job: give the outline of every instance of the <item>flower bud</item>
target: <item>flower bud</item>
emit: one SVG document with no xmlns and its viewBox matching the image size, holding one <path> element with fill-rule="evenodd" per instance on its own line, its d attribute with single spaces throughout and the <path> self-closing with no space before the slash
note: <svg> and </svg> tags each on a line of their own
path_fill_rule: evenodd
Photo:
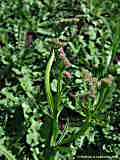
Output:
<svg viewBox="0 0 120 160">
<path fill-rule="evenodd" d="M 70 64 L 70 62 L 68 58 L 65 59 L 66 63 L 66 66 L 69 66 Z"/>
<path fill-rule="evenodd" d="M 72 76 L 69 72 L 65 71 L 64 72 L 64 73 L 69 80 L 70 78 L 71 80 Z"/>
</svg>

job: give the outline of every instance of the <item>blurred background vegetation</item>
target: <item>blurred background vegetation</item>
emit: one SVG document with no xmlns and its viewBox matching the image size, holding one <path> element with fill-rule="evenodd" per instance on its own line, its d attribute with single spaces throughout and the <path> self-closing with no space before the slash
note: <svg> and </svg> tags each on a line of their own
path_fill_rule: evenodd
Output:
<svg viewBox="0 0 120 160">
<path fill-rule="evenodd" d="M 106 125 L 99 124 L 91 130 L 91 133 L 85 137 L 84 141 L 81 137 L 71 144 L 72 152 L 72 156 L 71 156 L 64 152 L 58 153 L 58 160 L 77 159 L 81 155 L 104 155 L 109 156 L 120 155 L 120 119 L 120 84 L 120 37 L 120 0 L 54 0 L 6 0 L 0 2 L 0 144 L 5 146 L 16 158 L 18 160 L 40 160 L 43 154 L 43 150 L 45 149 L 44 138 L 42 135 L 41 130 L 43 122 L 42 107 L 46 110 L 47 108 L 47 104 L 44 87 L 44 74 L 51 50 L 55 45 L 56 40 L 60 40 L 59 41 L 71 63 L 71 67 L 67 69 L 72 75 L 72 81 L 66 89 L 65 94 L 69 97 L 62 100 L 65 105 L 64 110 L 61 115 L 61 119 L 65 119 L 66 116 L 70 117 L 72 122 L 76 121 L 78 115 L 72 109 L 74 106 L 74 99 L 70 94 L 74 94 L 78 95 L 89 91 L 91 86 L 89 85 L 87 80 L 85 80 L 84 73 L 91 73 L 91 75 L 99 80 L 107 76 L 105 71 L 106 67 L 109 62 L 109 57 L 113 51 L 115 52 L 113 59 L 109 68 L 107 68 L 108 73 L 114 77 L 116 86 L 112 99 L 112 104 L 104 115 L 101 115 L 101 120 Z M 53 77 L 51 77 L 51 83 L 53 93 L 55 96 L 55 88 L 52 80 L 55 78 L 56 66 L 54 65 Z M 68 20 L 77 17 L 78 21 Z M 5 157 L 0 153 L 1 159 L 5 160 Z"/>
</svg>

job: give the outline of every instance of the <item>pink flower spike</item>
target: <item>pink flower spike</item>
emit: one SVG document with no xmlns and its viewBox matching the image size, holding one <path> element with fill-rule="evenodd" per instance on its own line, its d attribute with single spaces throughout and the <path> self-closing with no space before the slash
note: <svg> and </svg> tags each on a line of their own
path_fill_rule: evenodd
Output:
<svg viewBox="0 0 120 160">
<path fill-rule="evenodd" d="M 61 48 L 60 47 L 59 52 L 62 53 L 60 54 L 65 56 L 64 50 Z"/>
<path fill-rule="evenodd" d="M 68 58 L 65 59 L 66 63 L 66 66 L 69 66 L 70 64 L 70 62 Z"/>
<path fill-rule="evenodd" d="M 62 60 L 66 59 L 65 58 L 65 54 L 63 49 L 61 48 L 60 47 L 59 51 L 62 57 Z"/>
<path fill-rule="evenodd" d="M 65 71 L 64 72 L 64 73 L 69 80 L 70 78 L 71 80 L 72 76 L 69 72 Z"/>
<path fill-rule="evenodd" d="M 65 56 L 63 55 L 61 57 L 63 61 L 65 58 Z"/>
<path fill-rule="evenodd" d="M 64 50 L 61 49 L 60 52 L 63 56 L 64 54 Z"/>
</svg>

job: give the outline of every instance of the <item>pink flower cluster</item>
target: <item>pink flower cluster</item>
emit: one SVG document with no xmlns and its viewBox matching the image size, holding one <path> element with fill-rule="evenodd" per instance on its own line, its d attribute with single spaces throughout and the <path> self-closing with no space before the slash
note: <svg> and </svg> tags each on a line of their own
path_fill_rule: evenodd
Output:
<svg viewBox="0 0 120 160">
<path fill-rule="evenodd" d="M 69 72 L 65 71 L 64 72 L 64 73 L 69 80 L 70 78 L 71 80 L 72 76 Z"/>
<path fill-rule="evenodd" d="M 70 62 L 68 58 L 66 57 L 63 49 L 61 48 L 60 47 L 59 51 L 61 55 L 62 60 L 66 61 L 65 62 L 65 64 L 67 67 L 70 66 Z M 69 72 L 65 71 L 64 72 L 64 73 L 68 79 L 72 78 L 71 74 Z"/>
<path fill-rule="evenodd" d="M 66 64 L 66 66 L 69 66 L 70 64 L 70 62 L 68 58 L 65 58 Z"/>
<path fill-rule="evenodd" d="M 59 49 L 59 50 L 61 54 L 62 60 L 66 59 L 65 58 L 65 54 L 63 49 Z"/>
<path fill-rule="evenodd" d="M 61 55 L 62 60 L 66 60 L 65 61 L 66 66 L 69 66 L 70 65 L 70 61 L 69 60 L 65 55 L 64 51 L 61 47 L 59 50 L 59 51 Z"/>
</svg>

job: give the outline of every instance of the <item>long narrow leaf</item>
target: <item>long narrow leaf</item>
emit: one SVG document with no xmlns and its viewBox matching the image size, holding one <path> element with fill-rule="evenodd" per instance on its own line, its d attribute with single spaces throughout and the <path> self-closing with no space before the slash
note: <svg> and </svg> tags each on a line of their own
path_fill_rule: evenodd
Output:
<svg viewBox="0 0 120 160">
<path fill-rule="evenodd" d="M 56 143 L 57 146 L 58 144 L 59 146 L 60 142 L 61 144 L 68 131 L 69 121 L 69 119 L 67 119 L 67 122 L 63 131 L 62 134 L 59 139 Z"/>
<path fill-rule="evenodd" d="M 105 71 L 107 72 L 110 67 L 113 60 L 115 56 L 118 49 L 120 38 L 120 21 L 119 21 L 116 26 L 116 31 L 113 38 L 112 51 L 108 58 L 106 67 Z"/>
<path fill-rule="evenodd" d="M 94 116 L 98 113 L 98 112 L 103 110 L 105 108 L 103 108 L 105 103 L 108 102 L 110 102 L 110 97 L 111 99 L 113 89 L 114 87 L 113 83 L 109 84 L 103 81 L 102 82 L 101 86 L 97 100 L 97 102 L 95 102 L 94 106 L 95 110 L 93 114 L 91 115 Z"/>
<path fill-rule="evenodd" d="M 45 87 L 47 98 L 51 113 L 55 112 L 54 111 L 54 105 L 53 98 L 50 87 L 50 73 L 51 69 L 54 59 L 55 55 L 54 50 L 52 54 L 52 55 L 48 62 L 46 69 L 45 76 Z"/>
<path fill-rule="evenodd" d="M 54 33 L 48 30 L 46 30 L 42 28 L 38 28 L 37 32 L 41 34 L 54 37 L 55 36 Z"/>
<path fill-rule="evenodd" d="M 52 132 L 51 137 L 50 146 L 52 147 L 56 145 L 56 141 L 58 134 L 59 131 L 58 126 L 58 119 L 60 114 L 62 110 L 62 107 L 60 111 L 59 109 L 59 112 L 56 114 L 55 115 L 53 120 L 52 121 L 52 130 L 51 134 Z"/>
<path fill-rule="evenodd" d="M 85 135 L 88 130 L 90 126 L 90 121 L 87 119 L 83 124 L 81 128 L 77 133 L 73 133 L 73 135 L 69 137 L 64 139 L 60 144 L 60 145 L 63 144 L 69 143 L 76 139 L 77 138 L 81 138 L 79 137 Z"/>
<path fill-rule="evenodd" d="M 8 160 L 16 160 L 14 156 L 2 145 L 0 143 L 0 153 L 5 156 Z"/>
</svg>

